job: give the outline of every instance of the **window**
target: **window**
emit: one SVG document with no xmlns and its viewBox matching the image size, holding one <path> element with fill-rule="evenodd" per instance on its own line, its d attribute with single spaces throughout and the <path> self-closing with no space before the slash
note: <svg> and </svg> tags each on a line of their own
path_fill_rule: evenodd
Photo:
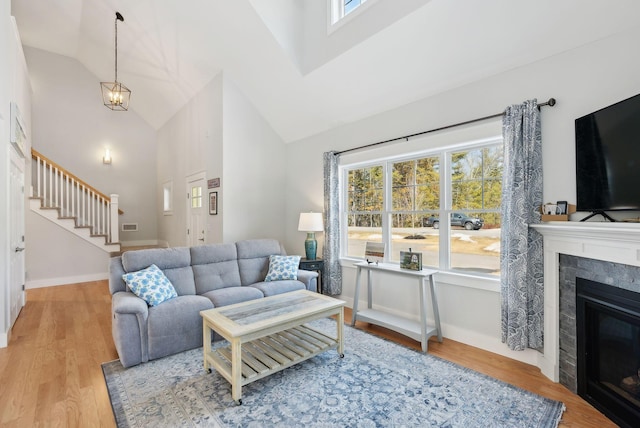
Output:
<svg viewBox="0 0 640 428">
<path fill-rule="evenodd" d="M 384 187 L 382 166 L 373 166 L 347 171 L 347 223 L 349 230 L 349 247 L 346 255 L 364 255 L 366 241 L 382 242 L 382 230 L 383 196 Z"/>
<path fill-rule="evenodd" d="M 202 206 L 203 195 L 202 188 L 201 186 L 192 186 L 191 189 L 191 208 L 201 208 Z"/>
<path fill-rule="evenodd" d="M 172 180 L 167 182 L 163 183 L 163 215 L 172 215 Z"/>
<path fill-rule="evenodd" d="M 500 235 L 500 213 L 503 160 L 501 138 L 494 138 L 488 141 L 460 145 L 453 149 L 426 152 L 406 158 L 386 158 L 365 165 L 342 166 L 344 216 L 343 223 L 343 257 L 363 258 L 366 241 L 383 242 L 386 246 L 386 261 L 398 263 L 400 251 L 417 251 L 423 253 L 423 264 L 443 270 L 456 271 L 478 274 L 499 275 Z"/>
<path fill-rule="evenodd" d="M 331 17 L 332 15 L 331 23 L 334 24 L 348 15 L 353 11 L 366 2 L 368 0 L 331 0 Z"/>
</svg>

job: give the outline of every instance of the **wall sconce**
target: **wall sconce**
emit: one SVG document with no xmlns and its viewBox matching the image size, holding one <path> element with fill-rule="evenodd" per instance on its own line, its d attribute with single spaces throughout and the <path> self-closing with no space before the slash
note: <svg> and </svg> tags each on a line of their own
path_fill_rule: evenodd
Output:
<svg viewBox="0 0 640 428">
<path fill-rule="evenodd" d="M 111 153 L 110 155 L 110 150 L 107 148 L 105 151 L 103 158 L 103 164 L 111 164 L 112 162 Z"/>
</svg>

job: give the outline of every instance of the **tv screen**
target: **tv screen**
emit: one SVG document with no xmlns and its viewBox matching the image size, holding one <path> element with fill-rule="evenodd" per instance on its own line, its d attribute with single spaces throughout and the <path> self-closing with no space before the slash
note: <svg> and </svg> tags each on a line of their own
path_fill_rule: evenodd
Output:
<svg viewBox="0 0 640 428">
<path fill-rule="evenodd" d="M 575 122 L 576 154 L 577 210 L 594 212 L 624 210 L 640 210 L 640 94 L 574 120 Z"/>
</svg>

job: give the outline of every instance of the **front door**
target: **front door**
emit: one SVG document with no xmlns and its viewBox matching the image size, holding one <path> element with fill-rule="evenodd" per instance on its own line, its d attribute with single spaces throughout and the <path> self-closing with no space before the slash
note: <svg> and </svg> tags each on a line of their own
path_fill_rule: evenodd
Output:
<svg viewBox="0 0 640 428">
<path fill-rule="evenodd" d="M 9 274 L 10 286 L 9 293 L 10 305 L 9 316 L 10 314 L 9 327 L 13 325 L 25 303 L 24 291 L 25 277 L 25 255 L 24 251 L 25 247 L 24 239 L 25 217 L 24 176 L 25 161 L 14 149 L 10 149 L 10 209 L 9 213 L 10 219 L 10 255 Z"/>
<path fill-rule="evenodd" d="M 193 246 L 204 245 L 206 236 L 206 203 L 205 173 L 203 172 L 189 176 L 186 180 L 187 186 L 187 246 Z"/>
</svg>

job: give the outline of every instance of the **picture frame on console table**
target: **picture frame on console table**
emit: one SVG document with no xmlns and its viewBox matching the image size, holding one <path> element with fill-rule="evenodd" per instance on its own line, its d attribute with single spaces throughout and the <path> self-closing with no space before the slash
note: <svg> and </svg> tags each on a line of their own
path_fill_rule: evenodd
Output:
<svg viewBox="0 0 640 428">
<path fill-rule="evenodd" d="M 418 252 L 412 252 L 410 248 L 409 251 L 400 251 L 400 268 L 417 271 L 422 271 L 422 253 Z"/>
<path fill-rule="evenodd" d="M 386 247 L 384 243 L 374 242 L 367 241 L 365 249 L 365 260 L 369 263 L 377 263 L 375 264 L 382 263 L 384 260 Z"/>
</svg>

